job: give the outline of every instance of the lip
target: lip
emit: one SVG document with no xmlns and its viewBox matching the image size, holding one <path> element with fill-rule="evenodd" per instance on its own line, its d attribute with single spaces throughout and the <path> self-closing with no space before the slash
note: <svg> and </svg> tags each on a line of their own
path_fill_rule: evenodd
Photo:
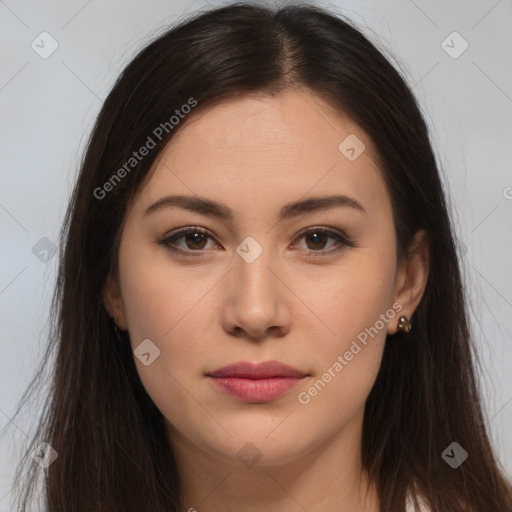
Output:
<svg viewBox="0 0 512 512">
<path fill-rule="evenodd" d="M 206 374 L 218 388 L 228 394 L 237 397 L 243 401 L 256 403 L 267 402 L 278 398 L 299 384 L 307 374 L 278 361 L 266 361 L 258 364 L 242 361 L 228 365 Z"/>
</svg>

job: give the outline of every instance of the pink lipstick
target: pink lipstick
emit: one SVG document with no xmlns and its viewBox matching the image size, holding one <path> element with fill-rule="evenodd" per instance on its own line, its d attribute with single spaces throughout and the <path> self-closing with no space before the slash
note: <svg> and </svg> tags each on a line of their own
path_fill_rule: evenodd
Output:
<svg viewBox="0 0 512 512">
<path fill-rule="evenodd" d="M 246 402 L 253 402 L 258 403 L 271 401 L 278 398 L 299 384 L 306 374 L 288 365 L 275 361 L 266 361 L 258 364 L 242 361 L 218 369 L 206 374 L 219 389 Z"/>
</svg>

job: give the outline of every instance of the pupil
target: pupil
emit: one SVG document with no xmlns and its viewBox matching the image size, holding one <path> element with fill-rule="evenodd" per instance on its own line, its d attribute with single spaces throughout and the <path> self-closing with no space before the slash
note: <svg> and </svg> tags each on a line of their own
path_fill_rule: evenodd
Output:
<svg viewBox="0 0 512 512">
<path fill-rule="evenodd" d="M 321 240 L 324 239 L 326 235 L 323 233 L 312 233 L 309 235 L 312 240 L 313 238 L 313 244 L 316 244 L 321 243 L 319 244 L 325 243 L 325 240 Z M 312 248 L 317 248 L 318 250 L 318 247 L 314 247 Z"/>
<path fill-rule="evenodd" d="M 205 241 L 200 239 L 205 236 L 202 233 L 196 232 L 192 234 L 187 235 L 192 238 L 191 243 L 194 244 L 199 243 L 202 241 L 204 242 Z M 192 248 L 196 248 L 198 247 L 194 247 Z M 202 245 L 201 247 L 198 248 L 202 248 Z"/>
</svg>

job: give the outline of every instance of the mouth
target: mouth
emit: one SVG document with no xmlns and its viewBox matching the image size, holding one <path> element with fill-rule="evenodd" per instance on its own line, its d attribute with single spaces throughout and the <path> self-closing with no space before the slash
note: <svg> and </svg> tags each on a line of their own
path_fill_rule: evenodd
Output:
<svg viewBox="0 0 512 512">
<path fill-rule="evenodd" d="M 268 361 L 258 364 L 242 361 L 221 368 L 206 374 L 218 389 L 245 402 L 259 403 L 266 402 L 279 398 L 296 386 L 308 375 L 288 365 L 275 361 Z"/>
</svg>

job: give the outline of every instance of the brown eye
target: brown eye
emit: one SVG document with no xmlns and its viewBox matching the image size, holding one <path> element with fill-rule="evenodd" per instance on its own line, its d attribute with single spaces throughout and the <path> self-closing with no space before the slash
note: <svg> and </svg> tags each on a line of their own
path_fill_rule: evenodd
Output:
<svg viewBox="0 0 512 512">
<path fill-rule="evenodd" d="M 201 228 L 195 227 L 187 227 L 157 242 L 164 246 L 170 251 L 181 254 L 191 256 L 201 256 L 207 249 L 208 240 L 215 240 L 208 232 Z M 299 240 L 305 239 L 307 247 L 299 249 L 303 249 L 313 257 L 332 254 L 346 247 L 354 247 L 354 245 L 346 236 L 336 232 L 320 228 L 309 228 L 301 233 Z"/>
<path fill-rule="evenodd" d="M 200 228 L 187 228 L 179 231 L 158 241 L 159 244 L 174 252 L 199 256 L 203 250 L 207 250 L 206 246 L 209 239 L 214 239 L 206 231 Z M 195 252 L 199 254 L 190 254 Z M 178 243 L 181 239 L 183 242 Z"/>
<path fill-rule="evenodd" d="M 184 235 L 183 235 L 178 238 L 184 238 L 188 249 L 203 249 L 207 240 L 207 235 L 199 232 L 190 232 Z"/>
<path fill-rule="evenodd" d="M 319 228 L 311 228 L 302 232 L 299 239 L 304 239 L 306 242 L 306 251 L 310 253 L 309 255 L 313 257 L 331 254 L 346 247 L 354 247 L 354 244 L 350 241 L 348 237 L 336 232 Z M 327 246 L 330 240 L 335 241 L 329 246 Z"/>
<path fill-rule="evenodd" d="M 311 240 L 311 244 L 307 243 L 309 249 L 316 250 L 320 249 L 324 249 L 326 244 L 330 238 L 325 232 L 313 231 L 304 236 L 306 240 Z"/>
</svg>

